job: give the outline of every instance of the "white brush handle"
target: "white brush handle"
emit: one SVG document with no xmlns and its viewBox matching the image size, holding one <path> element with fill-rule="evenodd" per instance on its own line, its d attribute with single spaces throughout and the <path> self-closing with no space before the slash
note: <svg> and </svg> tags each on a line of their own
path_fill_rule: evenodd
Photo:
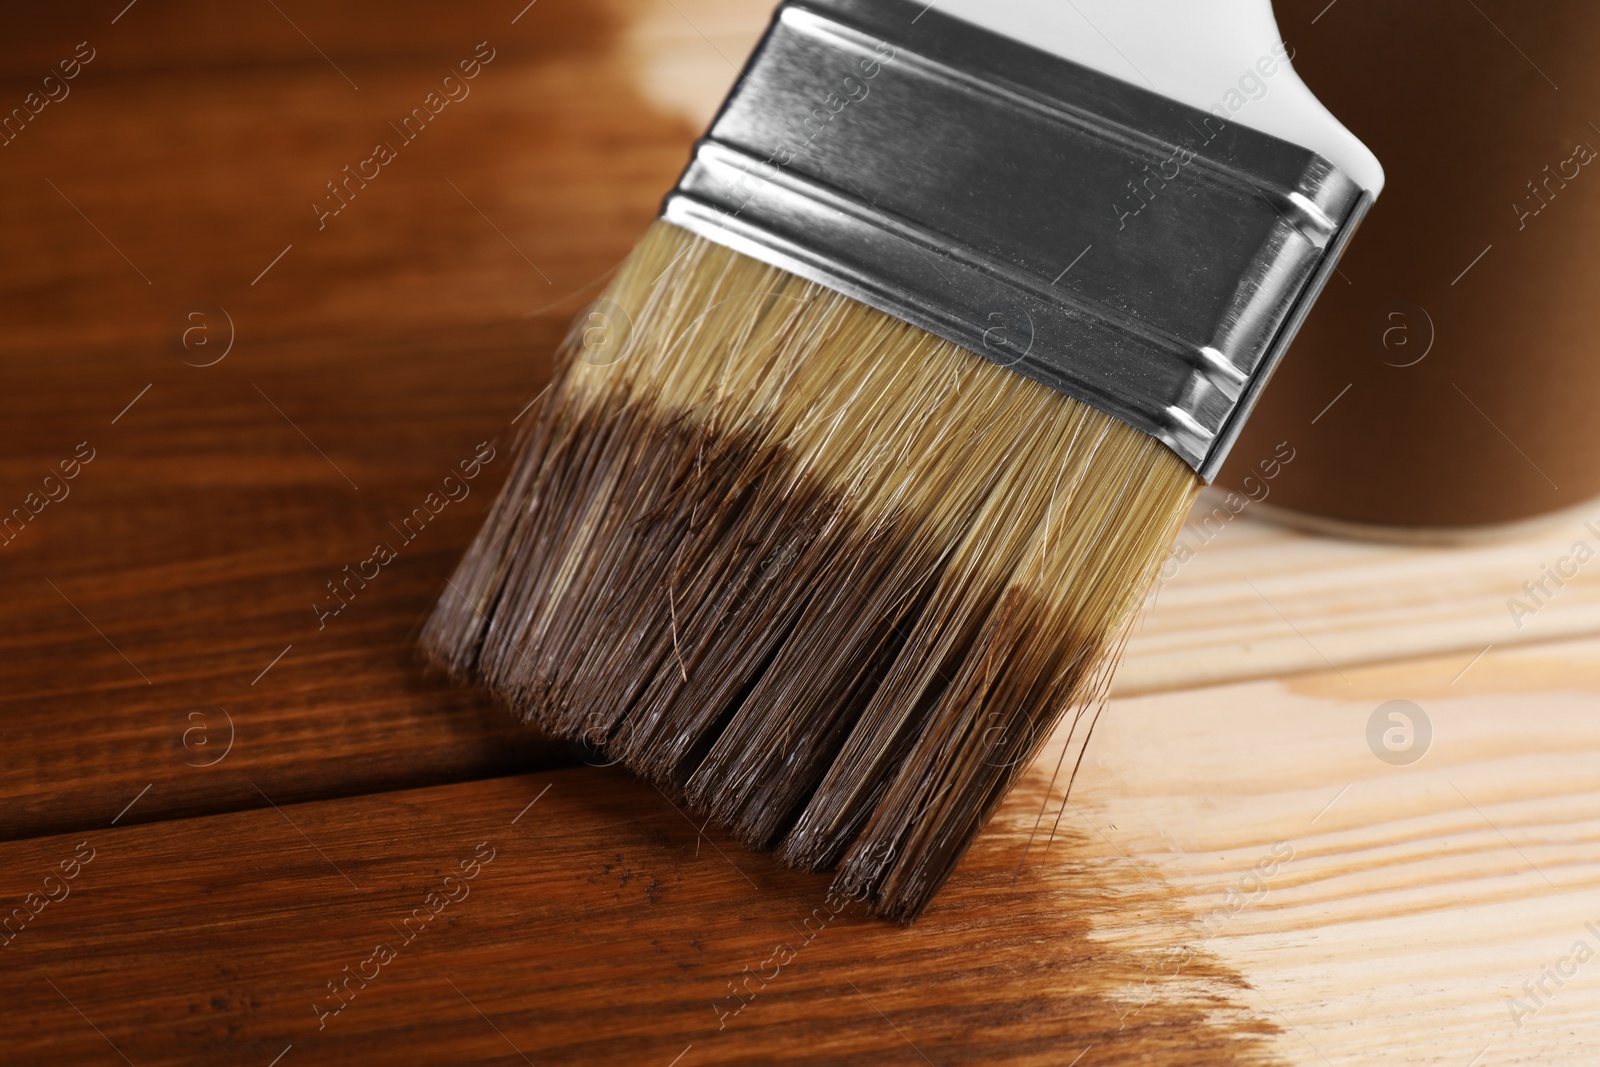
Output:
<svg viewBox="0 0 1600 1067">
<path fill-rule="evenodd" d="M 1198 108 L 1306 147 L 1323 156 L 1376 196 L 1385 176 L 1377 158 L 1321 104 L 1288 63 L 1293 50 L 1280 37 L 1269 0 L 937 0 L 937 10 Z"/>
</svg>

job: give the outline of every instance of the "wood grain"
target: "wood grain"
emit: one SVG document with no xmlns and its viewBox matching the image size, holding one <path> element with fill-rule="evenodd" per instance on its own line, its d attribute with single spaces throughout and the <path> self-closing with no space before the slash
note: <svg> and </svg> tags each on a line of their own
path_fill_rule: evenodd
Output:
<svg viewBox="0 0 1600 1067">
<path fill-rule="evenodd" d="M 787 871 L 692 823 L 649 787 L 616 770 L 582 769 L 18 842 L 3 847 L 3 902 L 19 904 L 74 854 L 93 855 L 73 880 L 48 883 L 57 896 L 7 944 L 0 990 L 18 1024 L 0 1030 L 0 1059 L 9 1064 L 116 1061 L 117 1052 L 135 1064 L 361 1062 L 395 1064 L 898 1064 L 1067 1064 L 1091 1045 L 1095 1064 L 1258 1063 L 1275 1025 L 1247 1009 L 1238 978 L 1200 958 L 1131 1026 L 1121 1026 L 1122 992 L 1137 987 L 1154 954 L 1121 946 L 1116 932 L 1149 923 L 1169 932 L 1184 921 L 1162 890 L 1069 829 L 1045 866 L 1030 865 L 1011 886 L 1026 834 L 989 835 L 926 920 L 907 931 L 827 902 L 825 878 Z M 1039 799 L 1025 792 L 1012 798 L 1019 818 Z"/>
<path fill-rule="evenodd" d="M 6 1063 L 109 1058 L 111 1043 L 134 1063 L 264 1063 L 291 1046 L 284 1065 L 315 1057 L 394 1063 L 663 1063 L 998 1063 L 1260 1063 L 1355 1064 L 1395 1060 L 1428 1064 L 1585 1062 L 1600 1052 L 1600 988 L 1581 967 L 1517 1028 L 1509 1000 L 1596 935 L 1596 761 L 1600 748 L 1592 693 L 1600 683 L 1600 641 L 1495 654 L 1452 685 L 1448 659 L 1118 700 L 1104 718 L 1052 844 L 1043 848 L 1062 797 L 1051 746 L 921 922 L 907 931 L 843 911 L 804 942 L 804 920 L 825 902 L 826 879 L 787 871 L 696 826 L 655 791 L 613 770 L 586 768 L 18 842 L 0 847 L 7 906 L 20 904 L 86 840 L 95 858 L 10 941 L 0 989 L 25 1024 L 0 1033 Z M 1411 766 L 1385 764 L 1367 747 L 1366 719 L 1381 701 L 1413 699 L 1433 721 L 1432 746 Z M 434 888 L 458 896 L 410 942 L 399 928 Z M 495 857 L 469 881 L 458 864 L 486 840 Z M 371 978 L 335 997 L 347 965 Z M 731 998 L 747 967 L 769 977 Z M 382 943 L 397 953 L 381 967 L 365 963 Z"/>
<path fill-rule="evenodd" d="M 1166 582 L 1134 635 L 1113 686 L 1125 695 L 1455 652 L 1457 670 L 1486 648 L 1565 639 L 1600 631 L 1600 519 L 1600 504 L 1574 510 L 1505 537 L 1454 546 L 1386 544 L 1315 535 L 1262 519 L 1248 506 L 1233 517 L 1221 491 L 1207 490 L 1178 540 L 1190 553 L 1169 558 Z"/>
<path fill-rule="evenodd" d="M 422 677 L 410 650 L 414 632 L 505 473 L 510 422 L 544 382 L 549 352 L 648 219 L 684 157 L 690 131 L 636 98 L 617 49 L 626 8 L 554 2 L 517 14 L 492 3 L 370 11 L 284 8 L 328 60 L 267 4 L 232 19 L 196 2 L 94 12 L 10 12 L 12 71 L 28 72 L 88 36 L 98 54 L 0 157 L 0 290 L 5 292 L 0 509 L 38 509 L 0 552 L 8 609 L 0 618 L 1 737 L 10 754 L 0 775 L 0 838 L 103 824 L 139 794 L 123 822 L 381 789 L 502 773 L 567 759 L 566 752 L 514 727 L 487 700 Z M 496 56 L 432 124 L 319 231 L 311 202 L 400 118 L 484 40 Z M 500 440 L 500 456 L 409 545 L 394 531 L 482 442 Z M 384 540 L 400 555 L 333 620 L 313 611 Z M 42 482 L 84 442 L 95 458 L 64 486 Z M 6 90 L 21 99 L 35 78 L 18 74 Z M 66 490 L 63 500 L 28 506 L 29 495 Z"/>
<path fill-rule="evenodd" d="M 1174 888 L 1206 931 L 1194 942 L 1247 977 L 1255 1004 L 1281 1026 L 1271 1051 L 1289 1063 L 1546 1064 L 1600 1059 L 1600 972 L 1588 956 L 1600 954 L 1597 762 L 1600 757 L 1600 641 L 1592 639 L 1490 652 L 1464 674 L 1455 655 L 1159 695 L 1115 702 L 1091 748 L 1073 800 L 1115 850 Z M 1431 721 L 1432 739 L 1417 762 L 1395 766 L 1376 757 L 1366 734 L 1375 710 L 1392 700 L 1410 700 Z M 1272 874 L 1250 879 L 1276 847 L 1293 853 Z M 1180 960 L 1187 935 L 1160 934 Z"/>
</svg>

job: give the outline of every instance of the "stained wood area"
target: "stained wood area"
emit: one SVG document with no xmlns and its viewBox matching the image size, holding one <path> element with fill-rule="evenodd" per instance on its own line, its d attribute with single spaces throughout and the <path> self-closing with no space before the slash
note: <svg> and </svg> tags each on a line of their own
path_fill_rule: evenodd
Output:
<svg viewBox="0 0 1600 1067">
<path fill-rule="evenodd" d="M 1 552 L 8 771 L 0 781 L 0 835 L 18 837 L 106 821 L 141 793 L 123 822 L 503 773 L 565 759 L 565 752 L 515 728 L 489 702 L 422 676 L 410 640 L 504 476 L 512 421 L 546 381 L 549 352 L 653 213 L 655 196 L 681 164 L 688 131 L 636 100 L 617 51 L 623 13 L 591 4 L 547 3 L 519 19 L 491 5 L 245 9 L 236 16 L 199 3 L 119 5 L 6 15 L 8 93 L 20 100 L 86 38 L 95 56 L 0 153 L 5 386 L 0 392 L 0 506 L 29 508 Z M 456 95 L 408 144 L 392 126 L 445 88 L 451 70 Z M 400 146 L 372 181 L 344 183 L 379 141 Z M 379 544 L 397 557 L 377 568 Z"/>
<path fill-rule="evenodd" d="M 9 1062 L 249 1063 L 366 1060 L 390 1063 L 776 1063 L 1138 1063 L 1373 1063 L 1405 1053 L 1415 1062 L 1537 1064 L 1595 1056 L 1600 999 L 1575 946 L 1595 947 L 1598 728 L 1592 713 L 1600 646 L 1593 640 L 1490 657 L 1452 685 L 1453 662 L 1430 660 L 1145 697 L 1114 704 L 1065 809 L 1051 747 L 923 919 L 910 931 L 865 918 L 826 894 L 826 879 L 787 871 L 698 826 L 657 793 L 613 769 L 585 768 L 115 829 L 101 826 L 1 847 L 9 901 L 38 911 L 12 933 L 0 989 L 19 1024 L 0 1035 Z M 1433 726 L 1425 756 L 1406 767 L 1376 759 L 1366 740 L 1371 709 L 1391 699 L 1412 699 Z"/>
<path fill-rule="evenodd" d="M 375 6 L 114 1 L 0 12 L 0 92 L 17 107 L 81 51 L 77 71 L 0 151 L 0 516 L 26 512 L 0 539 L 0 991 L 3 1064 L 718 1064 L 1541 1064 L 1600 1060 L 1600 868 L 1594 863 L 1600 667 L 1593 575 L 1583 568 L 1518 618 L 1506 603 L 1588 534 L 1583 514 L 1512 541 L 1461 549 L 1373 547 L 1296 534 L 1244 512 L 1201 533 L 1139 634 L 1066 806 L 1053 742 L 918 926 L 902 931 L 828 897 L 826 879 L 789 872 L 691 821 L 656 791 L 510 725 L 489 701 L 426 676 L 410 651 L 415 630 L 506 472 L 512 422 L 547 379 L 547 354 L 634 241 L 769 11 L 746 0 L 552 0 Z M 1389 702 L 1403 701 L 1413 750 L 1386 748 Z M 373 178 L 349 179 L 382 141 L 399 145 Z"/>
</svg>

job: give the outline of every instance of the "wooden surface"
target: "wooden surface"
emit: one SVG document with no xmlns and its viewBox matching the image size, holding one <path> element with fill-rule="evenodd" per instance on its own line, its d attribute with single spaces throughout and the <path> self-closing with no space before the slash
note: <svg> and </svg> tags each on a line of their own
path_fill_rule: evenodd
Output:
<svg viewBox="0 0 1600 1067">
<path fill-rule="evenodd" d="M 1230 518 L 1225 491 L 1208 489 L 1178 541 L 1194 553 L 1169 558 L 1166 583 L 1134 636 L 1114 687 L 1121 695 L 1455 652 L 1459 669 L 1485 651 L 1600 632 L 1600 565 L 1582 561 L 1600 554 L 1600 502 L 1536 522 L 1507 536 L 1451 546 L 1381 543 L 1307 534 L 1275 522 L 1255 521 L 1249 505 Z"/>
<path fill-rule="evenodd" d="M 126 821 L 355 792 L 480 776 L 565 756 L 510 726 L 488 702 L 421 677 L 409 642 L 510 460 L 503 453 L 337 616 L 321 626 L 312 605 L 333 601 L 325 585 L 370 555 L 483 440 L 507 439 L 510 421 L 545 380 L 547 355 L 572 313 L 626 252 L 682 158 L 687 130 L 641 109 L 611 56 L 621 17 L 593 5 L 546 4 L 519 21 L 491 6 L 296 12 L 296 23 L 361 86 L 356 91 L 267 3 L 227 20 L 198 5 L 138 4 L 112 26 L 119 4 L 51 17 L 13 12 L 3 38 L 26 52 L 6 69 L 42 72 L 87 36 L 97 53 L 71 88 L 0 152 L 0 284 L 6 289 L 5 388 L 0 389 L 0 487 L 9 512 L 85 440 L 96 457 L 0 554 L 9 607 L 0 620 L 8 670 L 3 740 L 11 754 L 0 792 L 0 834 L 19 837 L 107 820 L 148 784 Z M 311 203 L 401 117 L 484 39 L 498 54 L 422 134 L 320 232 Z M 236 741 L 226 760 L 208 768 L 227 738 L 230 716 Z M 37 78 L 30 73 L 6 83 L 19 100 Z"/>
<path fill-rule="evenodd" d="M 4 1032 L 9 1062 L 100 1062 L 114 1046 L 133 1063 L 264 1063 L 288 1048 L 295 1062 L 512 1063 L 518 1051 L 542 1063 L 854 1063 L 1064 1063 L 1086 1048 L 1083 1063 L 1338 1063 L 1405 1062 L 1540 1064 L 1600 1055 L 1600 993 L 1582 968 L 1516 1028 L 1508 999 L 1595 936 L 1598 722 L 1591 693 L 1600 682 L 1600 641 L 1522 649 L 1486 660 L 1452 686 L 1452 662 L 1431 660 L 1130 699 L 1112 706 L 1048 852 L 1043 845 L 1060 801 L 1047 752 L 923 920 L 907 931 L 825 905 L 826 879 L 787 871 L 699 828 L 649 788 L 611 769 L 580 769 L 109 830 L 104 825 L 3 847 L 9 898 L 67 887 L 8 943 L 0 990 L 21 1024 Z M 1371 708 L 1399 693 L 1425 707 L 1435 729 L 1431 751 L 1410 768 L 1375 760 L 1363 733 Z M 69 883 L 43 876 L 88 849 L 94 856 Z M 435 889 L 437 917 L 401 928 Z M 492 850 L 493 860 L 466 880 L 460 865 Z M 330 993 L 352 968 L 371 979 Z M 381 967 L 369 962 L 382 944 L 395 953 Z"/>
<path fill-rule="evenodd" d="M 905 931 L 830 908 L 824 879 L 789 872 L 690 822 L 656 792 L 511 726 L 489 702 L 424 675 L 410 640 L 504 473 L 510 424 L 544 380 L 547 352 L 647 221 L 768 10 L 739 0 L 561 0 L 358 8 L 123 1 L 0 13 L 0 88 L 18 102 L 85 38 L 96 56 L 1 154 L 0 508 L 19 506 L 86 441 L 94 456 L 0 553 L 7 609 L 0 615 L 0 918 L 0 1063 L 579 1063 L 1294 1064 L 1542 1064 L 1600 1059 L 1600 962 L 1600 931 L 1596 757 L 1600 755 L 1600 572 L 1582 568 L 1518 627 L 1506 602 L 1587 534 L 1582 514 L 1508 541 L 1456 550 L 1364 545 L 1298 534 L 1245 513 L 1201 534 L 1137 636 L 1067 807 L 1048 750 L 919 926 Z M 320 230 L 310 203 L 483 40 L 495 51 L 470 88 Z M 369 555 L 482 442 L 500 442 L 494 460 L 325 625 L 326 583 Z M 1375 708 L 1411 700 L 1433 724 L 1427 755 L 1404 767 L 1381 761 L 1366 736 Z"/>
</svg>

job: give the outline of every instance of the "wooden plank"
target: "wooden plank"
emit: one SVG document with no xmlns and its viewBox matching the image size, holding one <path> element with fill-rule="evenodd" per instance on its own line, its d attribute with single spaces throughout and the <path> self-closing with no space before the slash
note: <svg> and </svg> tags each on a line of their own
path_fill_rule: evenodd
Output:
<svg viewBox="0 0 1600 1067">
<path fill-rule="evenodd" d="M 290 12 L 331 59 L 327 63 L 270 4 L 237 17 L 187 2 L 103 11 L 10 11 L 15 71 L 89 36 L 98 55 L 11 145 L 0 173 L 0 292 L 6 296 L 6 388 L 0 390 L 0 514 L 31 507 L 0 550 L 7 609 L 0 621 L 0 738 L 11 753 L 0 773 L 0 838 L 102 824 L 149 784 L 123 822 L 312 797 L 446 781 L 566 760 L 565 750 L 513 728 L 489 701 L 424 678 L 410 641 L 509 465 L 509 423 L 546 380 L 550 350 L 647 221 L 685 157 L 690 132 L 637 98 L 624 71 L 618 36 L 629 5 L 544 4 L 523 15 L 497 4 L 409 5 L 382 18 L 330 8 Z M 485 39 L 495 54 L 455 101 L 321 229 L 311 203 L 414 106 Z M 483 442 L 499 440 L 497 458 L 411 543 L 397 529 Z M 383 541 L 399 555 L 326 626 L 314 607 Z"/>
<path fill-rule="evenodd" d="M 1130 643 L 1114 691 L 1126 695 L 1453 652 L 1462 666 L 1485 648 L 1570 638 L 1600 631 L 1600 506 L 1596 504 L 1494 540 L 1454 546 L 1386 544 L 1318 536 L 1258 518 L 1248 507 L 1231 517 L 1222 492 L 1208 489 L 1179 538 L 1180 552 L 1168 560 L 1166 582 Z"/>
<path fill-rule="evenodd" d="M 127 1058 L 137 1064 L 355 1060 L 396 1063 L 802 1063 L 1068 1064 L 1173 1063 L 1435 1064 L 1584 1062 L 1600 1050 L 1600 985 L 1581 967 L 1516 1027 L 1508 1000 L 1595 935 L 1596 864 L 1599 641 L 1492 653 L 1452 685 L 1453 661 L 1438 659 L 1117 701 L 1106 714 L 1052 846 L 1030 833 L 1059 803 L 1051 745 L 923 920 L 909 931 L 827 908 L 824 878 L 786 871 L 692 822 L 651 789 L 615 771 L 586 768 L 13 843 L 0 847 L 0 899 L 19 904 L 85 840 L 95 858 L 10 941 L 0 987 L 20 1024 L 0 1033 L 6 1063 Z M 1432 720 L 1432 742 L 1421 761 L 1398 767 L 1375 757 L 1365 734 L 1370 712 L 1387 699 L 1414 699 Z M 457 896 L 428 921 L 407 920 L 433 890 Z M 467 879 L 478 845 L 494 859 Z"/>
<path fill-rule="evenodd" d="M 1600 733 L 1600 641 L 1588 640 L 1491 651 L 1466 671 L 1450 656 L 1117 701 L 1097 734 L 1073 801 L 1109 846 L 1179 891 L 1200 923 L 1198 931 L 1167 939 L 1158 976 L 1180 966 L 1187 949 L 1199 946 L 1247 976 L 1253 1001 L 1281 1026 L 1271 1051 L 1287 1061 L 1332 1064 L 1384 1062 L 1523 1064 L 1588 1061 L 1600 1054 L 1600 986 L 1588 955 L 1600 953 L 1600 914 L 1596 911 Z M 1385 762 L 1368 736 L 1374 716 L 1384 729 L 1404 727 L 1380 707 L 1409 700 L 1431 724 L 1431 741 L 1409 765 Z"/>
<path fill-rule="evenodd" d="M 1091 1044 L 1097 1063 L 1251 1062 L 1270 1026 L 1239 1010 L 1235 977 L 1200 965 L 1173 983 L 1136 1029 L 1121 1030 L 1112 992 L 1139 980 L 1140 959 L 1093 934 L 1103 922 L 1173 923 L 1169 902 L 1112 859 L 1059 841 L 1049 869 L 1026 871 L 1021 889 L 1009 886 L 1020 843 L 1008 834 L 980 845 L 935 917 L 908 932 L 828 902 L 825 878 L 786 871 L 688 820 L 651 789 L 616 771 L 582 769 L 19 842 L 0 847 L 7 908 L 36 891 L 67 895 L 14 932 L 0 986 L 16 1024 L 0 1030 L 0 1058 L 9 1064 L 118 1059 L 138 1064 L 368 1062 L 396 1064 L 619 1063 L 671 1064 L 826 1063 L 1065 1064 Z"/>
</svg>

